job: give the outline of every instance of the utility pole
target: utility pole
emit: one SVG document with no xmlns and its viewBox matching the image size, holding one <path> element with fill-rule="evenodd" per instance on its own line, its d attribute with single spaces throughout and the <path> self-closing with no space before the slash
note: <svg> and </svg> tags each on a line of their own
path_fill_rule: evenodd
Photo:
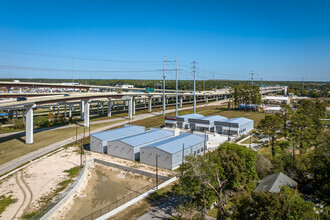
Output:
<svg viewBox="0 0 330 220">
<path fill-rule="evenodd" d="M 156 154 L 156 187 L 158 191 L 158 154 Z"/>
<path fill-rule="evenodd" d="M 194 80 L 194 92 L 193 94 L 194 98 L 193 109 L 193 113 L 196 113 L 196 63 L 194 60 L 193 65 Z"/>
<path fill-rule="evenodd" d="M 176 55 L 176 116 L 178 116 L 178 58 Z"/>
<path fill-rule="evenodd" d="M 251 84 L 253 87 L 253 78 L 254 72 L 252 70 L 251 75 Z"/>
<path fill-rule="evenodd" d="M 302 77 L 302 92 L 304 92 L 304 77 Z"/>
<path fill-rule="evenodd" d="M 165 57 L 164 55 L 163 66 L 163 114 L 165 117 L 165 101 L 166 103 L 165 98 Z"/>
<path fill-rule="evenodd" d="M 203 91 L 205 91 L 205 84 L 204 71 L 204 66 L 203 68 Z"/>
<path fill-rule="evenodd" d="M 206 153 L 206 130 L 204 127 L 204 156 Z"/>
<path fill-rule="evenodd" d="M 74 59 L 72 59 L 72 81 L 74 85 Z"/>
<path fill-rule="evenodd" d="M 262 77 L 261 79 L 261 83 L 260 87 L 261 85 L 260 91 L 261 89 L 261 101 L 262 103 L 263 90 L 262 92 L 263 87 L 262 82 Z"/>
<path fill-rule="evenodd" d="M 184 163 L 184 143 L 183 143 L 182 156 L 182 166 Z M 183 176 L 183 168 L 182 171 L 181 175 Z"/>
</svg>

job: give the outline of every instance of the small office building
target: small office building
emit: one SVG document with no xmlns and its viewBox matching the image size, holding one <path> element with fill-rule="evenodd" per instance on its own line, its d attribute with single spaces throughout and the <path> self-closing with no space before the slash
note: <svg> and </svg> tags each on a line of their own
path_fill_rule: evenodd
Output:
<svg viewBox="0 0 330 220">
<path fill-rule="evenodd" d="M 214 131 L 214 123 L 215 121 L 219 121 L 219 122 L 228 120 L 228 118 L 218 115 L 212 115 L 214 116 L 210 116 L 204 117 L 200 119 L 195 119 L 189 118 L 188 120 L 190 128 L 193 132 L 195 130 L 199 131 L 203 131 L 205 130 L 210 131 Z"/>
<path fill-rule="evenodd" d="M 200 119 L 204 117 L 203 115 L 195 113 L 191 113 L 193 114 L 189 114 L 178 116 L 176 118 L 177 126 L 178 128 L 189 129 L 189 124 L 188 120 L 191 119 Z"/>
<path fill-rule="evenodd" d="M 240 135 L 241 135 L 252 130 L 254 127 L 254 122 L 253 120 L 242 117 L 238 118 L 232 118 L 228 120 L 220 122 L 216 121 L 215 124 L 215 129 L 217 133 L 221 134 Z"/>
<path fill-rule="evenodd" d="M 133 135 L 114 140 L 111 140 L 107 142 L 107 154 L 108 154 L 112 156 L 118 157 L 130 160 L 136 160 L 140 158 L 140 148 L 146 145 L 151 144 L 154 142 L 166 139 L 174 136 L 174 131 L 166 130 L 164 129 L 150 128 L 150 130 L 146 132 L 140 133 Z"/>
<path fill-rule="evenodd" d="M 140 152 L 140 162 L 154 166 L 156 166 L 156 155 L 158 159 L 158 165 L 159 167 L 172 170 L 176 168 L 182 163 L 183 157 L 191 154 L 196 155 L 202 155 L 207 147 L 207 143 L 205 140 L 205 150 L 204 147 L 204 139 L 202 136 L 189 133 L 181 133 L 180 135 L 166 139 L 167 140 L 160 141 L 141 147 Z"/>
<path fill-rule="evenodd" d="M 107 147 L 107 141 L 125 137 L 136 134 L 145 132 L 145 127 L 141 126 L 139 126 L 129 125 L 125 124 L 124 127 L 116 129 L 109 130 L 92 134 L 90 136 L 90 150 L 96 152 L 102 153 L 106 153 Z"/>
</svg>

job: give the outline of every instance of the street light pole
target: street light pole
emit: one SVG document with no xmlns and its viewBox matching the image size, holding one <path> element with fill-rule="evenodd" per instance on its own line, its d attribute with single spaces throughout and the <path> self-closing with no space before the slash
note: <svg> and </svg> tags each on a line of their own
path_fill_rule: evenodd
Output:
<svg viewBox="0 0 330 220">
<path fill-rule="evenodd" d="M 165 117 L 165 101 L 166 103 L 165 96 L 165 80 L 166 76 L 165 75 L 165 57 L 164 55 L 163 66 L 163 114 Z"/>
<path fill-rule="evenodd" d="M 176 116 L 178 116 L 178 58 L 176 55 Z"/>
</svg>

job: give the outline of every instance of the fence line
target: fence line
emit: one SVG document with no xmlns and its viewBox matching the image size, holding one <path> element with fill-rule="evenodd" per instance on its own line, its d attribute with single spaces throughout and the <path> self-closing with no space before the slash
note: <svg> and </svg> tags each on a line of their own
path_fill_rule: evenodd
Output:
<svg viewBox="0 0 330 220">
<path fill-rule="evenodd" d="M 152 183 L 137 190 L 132 193 L 121 198 L 116 201 L 111 203 L 106 206 L 103 207 L 80 219 L 83 220 L 92 220 L 97 218 L 113 210 L 126 203 L 148 191 L 156 186 L 156 184 L 154 183 Z"/>
</svg>

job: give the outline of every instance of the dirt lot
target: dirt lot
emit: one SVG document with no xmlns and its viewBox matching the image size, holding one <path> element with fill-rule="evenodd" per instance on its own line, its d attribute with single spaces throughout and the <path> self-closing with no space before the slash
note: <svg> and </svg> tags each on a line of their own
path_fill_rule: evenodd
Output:
<svg viewBox="0 0 330 220">
<path fill-rule="evenodd" d="M 141 175 L 129 173 L 117 169 L 94 163 L 94 167 L 91 171 L 91 175 L 85 189 L 78 195 L 80 196 L 75 196 L 73 202 L 69 205 L 65 205 L 65 210 L 60 215 L 56 215 L 55 219 L 79 219 L 88 215 L 93 212 L 98 210 L 109 204 L 114 202 L 126 195 L 128 195 L 142 188 L 143 187 L 155 182 L 155 180 Z"/>
<path fill-rule="evenodd" d="M 50 156 L 40 160 L 1 181 L 0 186 L 0 195 L 14 195 L 12 196 L 18 200 L 13 204 L 9 205 L 1 215 L 1 219 L 20 219 L 24 214 L 29 213 L 38 209 L 43 202 L 40 201 L 56 191 L 60 182 L 68 178 L 64 170 L 67 170 L 79 165 L 79 154 L 75 152 L 75 148 L 68 148 Z"/>
</svg>

